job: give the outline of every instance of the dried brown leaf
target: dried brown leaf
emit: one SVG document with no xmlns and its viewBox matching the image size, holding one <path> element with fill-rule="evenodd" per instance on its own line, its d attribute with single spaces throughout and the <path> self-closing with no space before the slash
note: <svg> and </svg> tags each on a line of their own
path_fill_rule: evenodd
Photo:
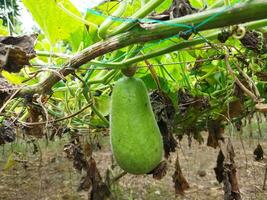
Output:
<svg viewBox="0 0 267 200">
<path fill-rule="evenodd" d="M 224 160 L 225 158 L 222 151 L 220 150 L 217 157 L 217 163 L 215 168 L 214 169 L 216 176 L 217 181 L 220 183 L 223 181 L 224 165 Z"/>
<path fill-rule="evenodd" d="M 4 103 L 8 98 L 8 97 L 11 93 L 13 87 L 5 78 L 1 76 L 1 73 L 0 76 L 0 108 L 2 107 Z M 1 62 L 1 58 L 0 57 L 0 62 Z M 1 66 L 1 63 L 0 64 Z"/>
<path fill-rule="evenodd" d="M 27 108 L 29 115 L 28 119 L 27 117 L 27 122 L 32 123 L 36 122 L 40 122 L 41 118 L 43 120 L 45 120 L 45 117 L 43 111 L 41 107 L 37 105 L 29 105 Z M 25 125 L 24 130 L 27 135 L 31 135 L 39 138 L 43 137 L 45 135 L 44 130 L 44 128 L 45 126 L 41 124 L 35 124 L 37 125 L 32 125 L 26 126 Z"/>
<path fill-rule="evenodd" d="M 9 143 L 15 141 L 16 137 L 15 128 L 12 122 L 7 120 L 5 120 L 1 123 L 0 128 L 0 145 L 7 143 Z"/>
<path fill-rule="evenodd" d="M 149 173 L 147 174 L 153 174 L 153 178 L 157 180 L 160 180 L 161 179 L 166 175 L 167 171 L 167 163 L 164 159 L 164 161 L 160 162 L 160 164 L 154 169 Z"/>
<path fill-rule="evenodd" d="M 241 200 L 240 190 L 239 189 L 237 177 L 236 172 L 237 172 L 235 163 L 234 159 L 235 155 L 234 149 L 230 139 L 228 139 L 228 141 L 227 145 L 224 149 L 226 150 L 225 153 L 227 155 L 223 155 L 225 159 L 223 161 L 223 169 L 222 176 L 223 174 L 224 193 L 224 200 Z M 222 156 L 220 156 L 220 162 L 221 164 L 222 158 L 221 160 Z M 221 150 L 219 154 L 223 154 Z M 222 166 L 220 163 L 220 168 L 220 170 Z M 217 161 L 218 162 L 219 158 Z"/>
<path fill-rule="evenodd" d="M 93 149 L 91 145 L 87 142 L 84 144 L 84 153 L 86 157 L 91 157 L 93 152 Z"/>
<path fill-rule="evenodd" d="M 225 141 L 224 140 L 222 135 L 224 131 L 224 130 L 222 126 L 221 125 L 221 121 L 217 120 L 209 120 L 208 123 L 208 133 L 207 146 L 209 146 L 215 148 L 219 146 L 219 140 Z"/>
<path fill-rule="evenodd" d="M 253 153 L 254 155 L 255 160 L 258 161 L 263 159 L 263 156 L 264 154 L 262 146 L 259 144 L 258 144 Z"/>
<path fill-rule="evenodd" d="M 245 35 L 240 40 L 244 47 L 245 47 L 250 50 L 254 51 L 256 53 L 261 53 L 263 54 L 267 52 L 267 40 L 264 38 L 262 33 L 257 31 L 253 31 L 255 30 L 251 31 L 246 31 Z"/>
<path fill-rule="evenodd" d="M 150 94 L 150 98 L 152 107 L 163 139 L 164 148 L 164 152 L 165 158 L 169 158 L 170 152 L 174 152 L 177 145 L 177 142 L 174 137 L 172 131 L 173 133 L 173 122 L 175 111 L 173 104 L 171 100 L 166 94 L 161 91 L 157 90 L 156 90 L 151 93 Z"/>
<path fill-rule="evenodd" d="M 19 72 L 25 65 L 29 65 L 29 60 L 30 60 L 36 56 L 36 54 L 34 50 L 34 47 L 37 37 L 36 33 L 31 35 L 26 35 L 18 37 L 11 37 L 13 36 L 5 37 L 0 37 L 0 68 L 1 68 L 9 72 Z"/>
<path fill-rule="evenodd" d="M 179 162 L 179 158 L 177 153 L 177 156 L 175 164 L 175 171 L 172 177 L 173 179 L 174 184 L 175 188 L 176 195 L 184 195 L 184 191 L 189 188 L 189 185 L 187 181 L 183 175 L 181 169 Z"/>
</svg>

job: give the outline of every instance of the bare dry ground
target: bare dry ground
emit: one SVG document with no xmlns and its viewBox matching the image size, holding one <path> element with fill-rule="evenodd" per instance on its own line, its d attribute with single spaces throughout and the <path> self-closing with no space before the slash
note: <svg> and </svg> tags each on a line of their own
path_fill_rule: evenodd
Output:
<svg viewBox="0 0 267 200">
<path fill-rule="evenodd" d="M 0 174 L 0 199 L 7 200 L 54 200 L 58 199 L 71 200 L 87 199 L 87 192 L 76 192 L 82 175 L 75 171 L 72 165 L 72 161 L 68 160 L 62 149 L 66 141 L 62 140 L 54 143 L 49 143 L 48 146 L 42 145 L 42 151 L 34 154 L 32 146 L 28 145 L 21 145 L 19 150 L 13 147 L 13 151 L 21 153 L 15 155 L 22 159 L 14 164 L 7 170 L 3 170 L 6 165 L 11 149 L 10 147 L 1 147 Z M 190 189 L 186 191 L 184 196 L 175 196 L 175 192 L 172 180 L 172 175 L 174 171 L 174 164 L 177 153 L 173 153 L 168 162 L 168 173 L 161 181 L 155 180 L 151 176 L 140 176 L 126 175 L 122 177 L 113 189 L 113 193 L 118 200 L 172 200 L 176 199 L 181 200 L 219 200 L 223 199 L 223 185 L 217 183 L 213 169 L 215 166 L 218 150 L 208 147 L 204 144 L 200 145 L 194 140 L 190 149 L 186 138 L 184 138 L 177 149 L 183 173 L 190 185 Z M 253 159 L 253 151 L 257 144 L 257 140 L 253 140 L 249 146 L 249 140 L 244 140 L 247 157 L 247 161 L 239 139 L 231 137 L 235 150 L 236 156 L 235 160 L 237 165 L 239 186 L 243 200 L 263 200 L 267 199 L 267 190 L 262 190 L 267 159 L 258 162 Z M 103 148 L 101 150 L 94 152 L 94 157 L 102 175 L 111 163 L 111 153 L 107 137 L 102 144 Z M 262 140 L 261 143 L 263 150 L 267 150 L 267 140 Z M 197 172 L 201 169 L 207 173 L 204 177 L 200 177 Z"/>
</svg>

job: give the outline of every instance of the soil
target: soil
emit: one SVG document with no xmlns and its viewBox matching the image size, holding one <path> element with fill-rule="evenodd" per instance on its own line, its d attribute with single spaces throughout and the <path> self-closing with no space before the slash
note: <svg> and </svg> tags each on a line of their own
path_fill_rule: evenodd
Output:
<svg viewBox="0 0 267 200">
<path fill-rule="evenodd" d="M 63 139 L 55 142 L 49 142 L 47 146 L 44 141 L 39 141 L 42 150 L 34 154 L 32 144 L 18 144 L 8 145 L 0 147 L 2 150 L 0 164 L 0 199 L 3 200 L 55 200 L 59 199 L 70 200 L 88 199 L 86 191 L 76 192 L 82 175 L 73 169 L 72 161 L 68 159 L 63 151 L 64 146 L 68 139 Z M 214 169 L 219 150 L 208 147 L 204 144 L 201 145 L 193 141 L 190 149 L 188 146 L 188 142 L 185 137 L 179 144 L 176 153 L 172 153 L 168 161 L 168 171 L 166 176 L 161 180 L 154 180 L 151 175 L 137 176 L 127 174 L 120 179 L 112 189 L 113 196 L 119 200 L 190 200 L 219 200 L 223 199 L 223 185 L 218 183 L 215 178 Z M 262 200 L 267 199 L 267 185 L 266 190 L 262 190 L 267 159 L 256 161 L 253 156 L 253 152 L 258 143 L 256 139 L 251 141 L 244 139 L 246 154 L 245 156 L 240 139 L 235 137 L 231 137 L 236 155 L 235 160 L 237 167 L 237 174 L 241 195 L 243 200 Z M 174 164 L 178 152 L 181 167 L 184 175 L 191 187 L 186 191 L 184 196 L 176 196 L 172 180 L 172 175 L 174 172 Z M 102 176 L 110 165 L 112 155 L 110 149 L 108 136 L 101 143 L 102 149 L 94 152 L 94 157 Z M 17 152 L 15 155 L 17 161 L 11 164 L 6 161 L 12 152 Z M 267 140 L 261 140 L 262 147 L 266 152 L 267 146 Z"/>
</svg>

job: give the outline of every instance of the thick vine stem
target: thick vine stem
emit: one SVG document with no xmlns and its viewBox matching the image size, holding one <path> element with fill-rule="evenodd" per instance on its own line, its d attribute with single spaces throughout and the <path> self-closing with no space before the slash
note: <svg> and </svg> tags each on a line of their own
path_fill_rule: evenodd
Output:
<svg viewBox="0 0 267 200">
<path fill-rule="evenodd" d="M 242 3 L 230 8 L 221 7 L 223 8 L 210 10 L 168 21 L 168 23 L 162 24 L 149 25 L 145 29 L 140 27 L 118 35 L 92 45 L 80 52 L 69 60 L 57 74 L 53 73 L 42 82 L 36 85 L 23 88 L 16 96 L 23 96 L 27 94 L 33 94 L 38 93 L 40 94 L 49 92 L 54 84 L 61 80 L 61 77 L 69 75 L 76 69 L 95 58 L 96 58 L 105 54 L 132 44 L 142 43 L 150 41 L 168 38 L 175 35 L 181 31 L 188 31 L 188 27 L 184 26 L 175 26 L 178 24 L 189 24 L 197 27 L 198 31 L 207 30 L 237 24 L 258 20 L 266 18 L 267 2 L 264 0 L 256 0 L 249 3 Z M 219 16 L 218 13 L 224 13 Z M 62 75 L 58 76 L 58 73 Z M 208 21 L 208 23 L 203 23 Z"/>
</svg>

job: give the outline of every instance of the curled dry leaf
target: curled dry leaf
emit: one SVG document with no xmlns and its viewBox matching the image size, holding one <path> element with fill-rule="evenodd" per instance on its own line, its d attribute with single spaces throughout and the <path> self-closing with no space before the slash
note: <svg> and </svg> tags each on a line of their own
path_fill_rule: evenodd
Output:
<svg viewBox="0 0 267 200">
<path fill-rule="evenodd" d="M 239 189 L 236 172 L 237 172 L 235 163 L 234 159 L 235 155 L 234 148 L 229 138 L 226 148 L 225 152 L 224 154 L 222 150 L 220 150 L 217 158 L 217 164 L 215 168 L 214 168 L 216 176 L 217 179 L 219 183 L 223 182 L 224 186 L 224 200 L 241 200 L 240 190 Z"/>
<path fill-rule="evenodd" d="M 18 37 L 11 37 L 13 36 L 5 37 L 0 37 L 0 70 L 1 68 L 9 72 L 13 72 L 15 73 L 20 71 L 25 65 L 29 65 L 29 60 L 30 60 L 36 56 L 36 54 L 34 50 L 34 46 L 37 39 L 37 34 L 34 34 L 30 35 L 26 35 Z"/>
<path fill-rule="evenodd" d="M 152 106 L 152 108 L 156 118 L 156 120 L 160 129 L 161 134 L 163 139 L 165 158 L 169 158 L 170 152 L 174 152 L 177 145 L 177 142 L 174 137 L 172 131 L 173 133 L 173 123 L 175 111 L 174 107 L 171 100 L 166 94 L 161 91 L 156 90 L 151 93 L 150 94 L 150 98 Z"/>
<path fill-rule="evenodd" d="M 198 12 L 198 9 L 194 8 L 190 3 L 189 0 L 173 0 L 173 2 L 170 11 L 170 19 L 177 18 L 192 14 Z M 191 35 L 193 33 L 187 33 L 181 32 L 180 35 L 182 38 L 187 40 Z"/>
<path fill-rule="evenodd" d="M 231 35 L 230 31 L 228 31 L 224 29 L 222 29 L 220 34 L 219 32 L 217 39 L 222 43 L 225 43 Z"/>
<path fill-rule="evenodd" d="M 224 141 L 224 139 L 222 135 L 224 131 L 224 130 L 221 124 L 221 121 L 217 120 L 209 120 L 208 123 L 208 133 L 207 146 L 213 147 L 214 148 L 218 147 L 219 143 L 219 139 L 220 140 Z"/>
<path fill-rule="evenodd" d="M 54 140 L 56 136 L 60 138 L 62 138 L 64 134 L 72 132 L 71 131 L 71 129 L 64 125 L 63 125 L 56 123 L 52 123 L 50 124 L 49 125 L 50 130 L 51 128 L 51 133 L 49 137 L 49 140 L 54 141 Z"/>
<path fill-rule="evenodd" d="M 15 127 L 14 127 L 12 122 L 7 120 L 4 120 L 0 126 L 0 145 L 2 145 L 6 143 L 9 143 L 15 141 L 16 138 Z"/>
<path fill-rule="evenodd" d="M 173 2 L 169 9 L 168 9 L 163 12 L 159 14 L 155 13 L 152 13 L 149 17 L 148 15 L 149 19 L 159 20 L 163 21 L 184 16 L 190 14 L 197 12 L 199 10 L 191 6 L 190 2 L 187 0 L 173 0 Z"/>
<path fill-rule="evenodd" d="M 90 200 L 103 200 L 107 199 L 111 195 L 108 184 L 106 182 L 102 181 L 102 178 L 97 168 L 96 163 L 91 153 L 92 148 L 89 143 L 85 145 L 84 148 L 87 152 L 88 150 L 90 152 L 84 153 L 82 147 L 81 149 L 81 144 L 77 143 L 78 144 L 70 143 L 66 145 L 65 144 L 64 150 L 67 155 L 68 159 L 73 159 L 73 164 L 74 168 L 80 172 L 85 171 L 86 173 L 81 179 L 80 184 L 78 188 L 78 191 L 84 190 L 88 190 L 89 191 L 88 198 Z"/>
<path fill-rule="evenodd" d="M 178 106 L 179 110 L 179 114 L 182 114 L 180 115 L 185 116 L 187 113 L 187 111 L 194 108 L 195 109 L 203 111 L 205 109 L 210 107 L 209 100 L 205 97 L 196 97 L 191 94 L 190 93 L 188 90 L 179 90 L 177 94 L 178 96 L 179 104 Z"/>
<path fill-rule="evenodd" d="M 254 51 L 255 53 L 262 54 L 267 53 L 267 41 L 264 37 L 263 33 L 256 31 L 252 30 L 254 31 L 247 31 L 242 39 L 240 39 L 241 43 L 248 49 Z"/>
<path fill-rule="evenodd" d="M 13 87 L 5 78 L 0 75 L 0 108 L 2 107 L 5 102 L 8 98 L 8 97 L 11 93 Z M 0 56 L 0 66 L 1 64 L 1 54 Z"/>
<path fill-rule="evenodd" d="M 189 185 L 187 181 L 183 175 L 181 169 L 179 162 L 179 158 L 177 153 L 177 156 L 175 164 L 175 171 L 172 177 L 174 183 L 176 195 L 184 195 L 184 191 L 189 188 Z"/>
<path fill-rule="evenodd" d="M 165 159 L 164 161 L 160 162 L 160 164 L 154 169 L 150 172 L 147 174 L 153 174 L 153 178 L 157 180 L 160 180 L 161 179 L 166 175 L 167 171 L 167 163 Z"/>
<path fill-rule="evenodd" d="M 198 12 L 198 9 L 197 9 L 193 7 L 192 6 L 189 1 L 190 0 L 173 0 L 173 2 L 171 8 L 171 18 L 178 18 L 183 16 L 192 14 Z"/>
<path fill-rule="evenodd" d="M 244 111 L 244 109 L 242 103 L 240 99 L 237 99 L 237 100 L 230 102 L 228 106 L 227 110 L 226 110 L 221 114 L 224 115 L 231 119 L 231 118 L 240 117 Z"/>
<path fill-rule="evenodd" d="M 236 173 L 236 166 L 233 164 L 225 164 L 224 167 L 224 177 L 223 181 L 224 185 L 224 200 L 241 200 L 241 197 L 238 184 Z"/>
<path fill-rule="evenodd" d="M 224 156 L 222 151 L 220 150 L 218 155 L 217 158 L 217 163 L 215 168 L 214 169 L 217 181 L 220 183 L 223 181 L 224 163 L 223 165 L 225 157 Z"/>
<path fill-rule="evenodd" d="M 41 107 L 41 106 L 33 104 L 27 107 L 29 113 L 29 117 L 27 118 L 27 122 L 33 123 L 38 122 L 40 122 L 40 120 L 46 121 L 45 116 Z M 44 132 L 44 125 L 42 124 L 35 124 L 37 125 L 33 125 L 25 126 L 24 128 L 25 134 L 34 136 L 39 138 L 43 137 L 45 133 Z"/>
<path fill-rule="evenodd" d="M 258 144 L 253 153 L 254 155 L 255 160 L 258 161 L 263 159 L 263 157 L 264 153 L 261 145 L 259 144 Z"/>
</svg>

